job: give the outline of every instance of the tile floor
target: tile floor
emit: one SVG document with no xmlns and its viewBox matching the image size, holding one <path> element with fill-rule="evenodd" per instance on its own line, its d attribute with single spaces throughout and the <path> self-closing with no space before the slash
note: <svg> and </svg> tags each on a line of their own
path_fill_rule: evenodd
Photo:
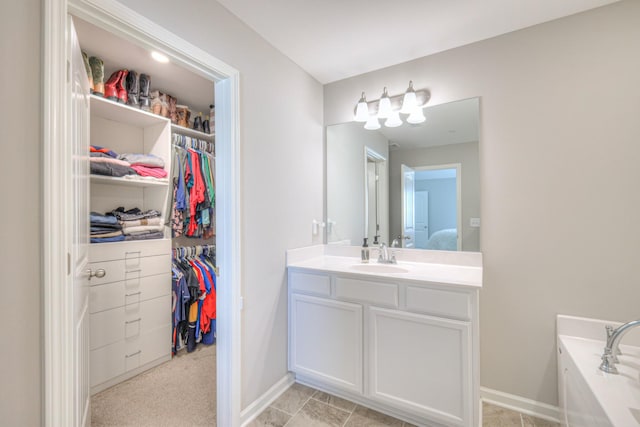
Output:
<svg viewBox="0 0 640 427">
<path fill-rule="evenodd" d="M 415 427 L 414 425 L 361 406 L 347 400 L 295 383 L 277 399 L 251 423 L 247 427 L 393 427 Z M 560 427 L 559 424 L 543 420 L 489 404 L 483 404 L 483 427 Z"/>
</svg>

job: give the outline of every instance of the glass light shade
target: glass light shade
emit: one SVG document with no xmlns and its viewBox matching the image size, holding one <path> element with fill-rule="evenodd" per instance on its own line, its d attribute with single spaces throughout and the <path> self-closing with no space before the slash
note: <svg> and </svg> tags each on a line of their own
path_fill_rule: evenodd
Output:
<svg viewBox="0 0 640 427">
<path fill-rule="evenodd" d="M 407 122 L 411 124 L 417 124 L 422 123 L 427 119 L 424 115 L 423 110 L 421 107 L 414 107 L 414 108 L 411 112 L 411 113 L 407 119 Z"/>
<path fill-rule="evenodd" d="M 410 81 L 409 86 L 407 90 L 404 95 L 403 99 L 402 108 L 400 112 L 404 114 L 408 114 L 412 113 L 414 109 L 417 105 L 417 101 L 415 91 L 413 87 L 412 81 Z"/>
<path fill-rule="evenodd" d="M 392 111 L 390 116 L 389 117 L 385 122 L 385 126 L 391 128 L 400 126 L 403 123 L 399 116 L 399 112 L 397 111 Z"/>
<path fill-rule="evenodd" d="M 381 128 L 380 124 L 376 116 L 370 116 L 365 125 L 364 126 L 365 129 L 370 130 L 376 130 Z"/>
<path fill-rule="evenodd" d="M 385 87 L 382 95 L 379 101 L 378 110 L 378 118 L 387 118 L 391 115 L 392 111 L 390 98 L 389 98 L 386 87 Z"/>
<path fill-rule="evenodd" d="M 357 104 L 355 116 L 354 120 L 357 122 L 366 122 L 369 118 L 369 114 L 368 105 L 363 91 L 361 98 Z"/>
</svg>

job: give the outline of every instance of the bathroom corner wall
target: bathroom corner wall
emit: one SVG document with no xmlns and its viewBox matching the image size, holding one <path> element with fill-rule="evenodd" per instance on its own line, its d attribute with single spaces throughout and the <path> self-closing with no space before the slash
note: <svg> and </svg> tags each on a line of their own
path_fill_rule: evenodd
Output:
<svg viewBox="0 0 640 427">
<path fill-rule="evenodd" d="M 484 255 L 484 287 L 481 292 L 481 382 L 482 386 L 557 406 L 555 338 L 555 315 L 559 313 L 622 321 L 637 318 L 640 287 L 637 258 L 640 229 L 636 222 L 640 212 L 640 145 L 637 140 L 640 133 L 640 1 L 628 0 L 324 86 L 325 126 L 352 120 L 353 106 L 362 92 L 377 93 L 386 85 L 391 93 L 401 93 L 412 79 L 416 88 L 430 89 L 432 105 L 473 97 L 481 96 L 480 176 L 481 186 L 481 249 Z"/>
</svg>

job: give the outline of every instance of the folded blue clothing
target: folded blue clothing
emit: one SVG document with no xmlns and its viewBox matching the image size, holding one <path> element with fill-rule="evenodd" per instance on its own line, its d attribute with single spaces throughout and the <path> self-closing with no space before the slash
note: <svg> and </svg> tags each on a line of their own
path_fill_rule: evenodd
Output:
<svg viewBox="0 0 640 427">
<path fill-rule="evenodd" d="M 110 232 L 122 230 L 122 226 L 119 224 L 91 224 L 90 231 L 92 233 L 106 232 Z"/>
<path fill-rule="evenodd" d="M 105 215 L 95 212 L 91 212 L 90 215 L 90 222 L 92 225 L 105 224 L 111 224 L 113 225 L 118 224 L 118 220 L 115 216 L 109 215 L 110 216 Z"/>
<path fill-rule="evenodd" d="M 126 240 L 124 234 L 119 236 L 104 238 L 93 238 L 93 236 L 90 240 L 91 243 L 95 243 L 114 242 L 122 241 Z"/>
</svg>

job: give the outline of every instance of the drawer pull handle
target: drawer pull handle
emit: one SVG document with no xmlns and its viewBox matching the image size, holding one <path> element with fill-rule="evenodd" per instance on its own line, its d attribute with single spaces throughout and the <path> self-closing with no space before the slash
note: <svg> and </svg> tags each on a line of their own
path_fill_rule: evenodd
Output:
<svg viewBox="0 0 640 427">
<path fill-rule="evenodd" d="M 105 277 L 106 275 L 106 270 L 101 268 L 99 270 L 98 268 L 95 272 L 91 269 L 87 269 L 86 273 L 88 274 L 88 278 L 90 281 L 92 277 L 101 278 Z"/>
<path fill-rule="evenodd" d="M 143 270 L 139 269 L 135 269 L 137 270 L 130 270 L 125 272 L 125 274 L 134 273 L 139 273 Z"/>
<path fill-rule="evenodd" d="M 129 321 L 125 321 L 125 324 L 130 324 L 134 323 L 139 322 L 143 319 L 141 318 L 140 318 L 133 320 Z"/>
<path fill-rule="evenodd" d="M 129 297 L 137 295 L 140 295 L 141 293 L 141 291 L 139 291 L 139 292 L 127 294 L 125 294 L 125 297 Z"/>
<path fill-rule="evenodd" d="M 125 358 L 129 358 L 139 354 L 141 353 L 141 350 L 138 350 L 138 351 L 128 355 L 125 355 Z"/>
</svg>

